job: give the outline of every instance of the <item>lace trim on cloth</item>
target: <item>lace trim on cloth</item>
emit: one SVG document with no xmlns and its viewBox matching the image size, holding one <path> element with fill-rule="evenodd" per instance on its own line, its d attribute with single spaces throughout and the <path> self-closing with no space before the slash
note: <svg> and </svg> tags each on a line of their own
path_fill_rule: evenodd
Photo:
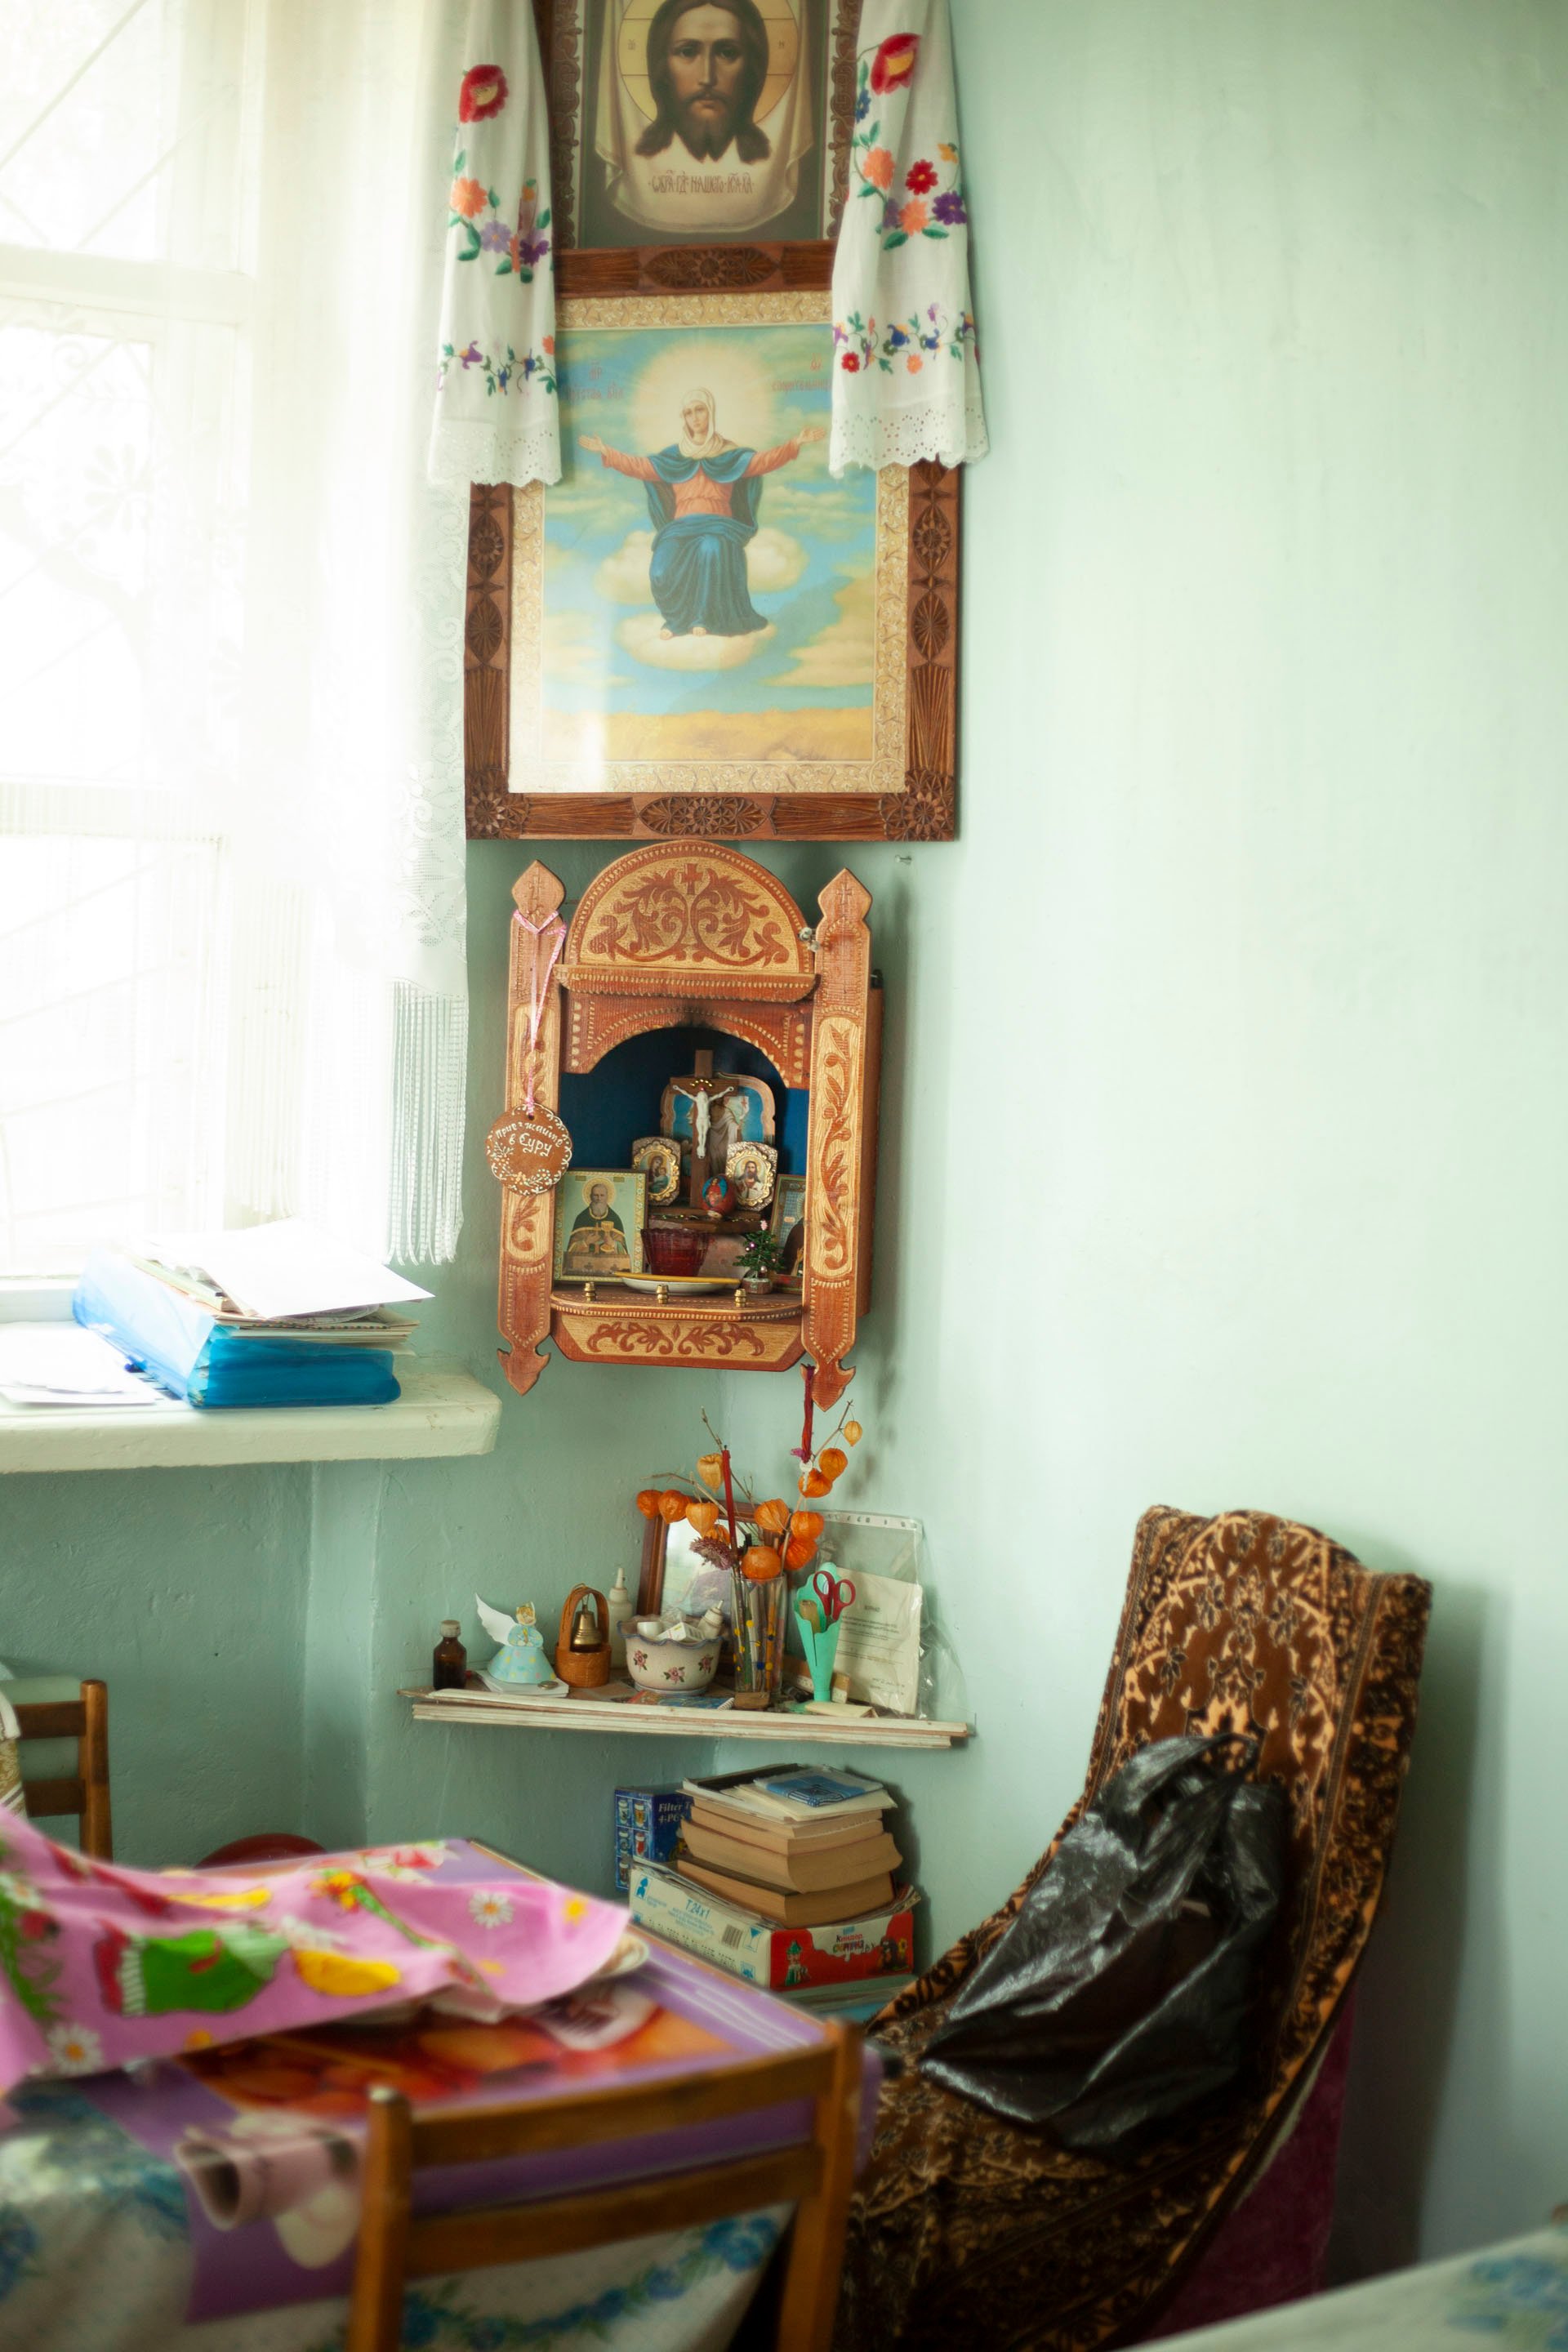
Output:
<svg viewBox="0 0 1568 2352">
<path fill-rule="evenodd" d="M 849 465 L 877 467 L 932 460 L 952 467 L 987 453 L 969 276 L 969 214 L 958 139 L 957 101 L 947 0 L 864 0 L 858 26 L 854 114 L 847 197 L 834 259 L 830 472 L 837 476 Z"/>
<path fill-rule="evenodd" d="M 433 480 L 457 484 L 521 485 L 536 480 L 547 485 L 560 481 L 562 472 L 557 416 L 553 412 L 540 423 L 465 420 L 437 414 L 429 444 L 428 472 Z"/>
<path fill-rule="evenodd" d="M 971 373 L 966 379 L 966 398 L 962 407 L 952 400 L 936 400 L 913 407 L 852 412 L 842 403 L 835 409 L 829 448 L 829 468 L 836 476 L 849 465 L 877 468 L 933 461 L 951 467 L 986 455 L 989 447 L 978 382 Z"/>
<path fill-rule="evenodd" d="M 468 0 L 464 34 L 466 68 L 453 93 L 456 125 L 447 199 L 444 276 L 437 347 L 437 371 L 428 467 L 435 480 L 519 485 L 560 479 L 558 402 L 554 368 L 554 233 L 550 179 L 549 125 L 533 13 L 524 0 Z"/>
</svg>

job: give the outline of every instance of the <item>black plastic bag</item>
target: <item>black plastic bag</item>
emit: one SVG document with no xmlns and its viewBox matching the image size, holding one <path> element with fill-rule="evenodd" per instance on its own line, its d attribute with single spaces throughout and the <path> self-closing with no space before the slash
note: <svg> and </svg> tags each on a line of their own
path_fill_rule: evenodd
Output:
<svg viewBox="0 0 1568 2352">
<path fill-rule="evenodd" d="M 1063 1841 L 1011 1926 L 965 1981 L 919 2063 L 936 2082 L 1017 2123 L 1046 2127 L 1064 2146 L 1108 2157 L 1130 2148 L 1151 2128 L 1224 2090 L 1248 2066 L 1264 1948 L 1279 1916 L 1285 1888 L 1287 1804 L 1280 1787 L 1251 1779 L 1258 1743 L 1227 1736 L 1171 1738 L 1142 1749 L 1106 1784 Z M 1220 1767 L 1222 1750 L 1244 1748 L 1240 1773 Z"/>
</svg>

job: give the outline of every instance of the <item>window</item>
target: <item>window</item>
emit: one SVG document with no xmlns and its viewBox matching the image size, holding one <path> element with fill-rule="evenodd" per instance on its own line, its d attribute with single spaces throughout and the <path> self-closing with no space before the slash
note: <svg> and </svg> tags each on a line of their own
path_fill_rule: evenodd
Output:
<svg viewBox="0 0 1568 2352">
<path fill-rule="evenodd" d="M 94 1238 L 216 1218 L 223 1209 L 227 854 L 216 819 L 230 758 L 224 698 L 237 663 L 244 517 L 250 294 L 239 191 L 247 127 L 246 7 L 163 0 L 88 0 L 68 9 L 9 9 L 0 34 L 0 1271 L 68 1270 Z"/>
<path fill-rule="evenodd" d="M 431 16 L 413 0 L 13 0 L 0 16 L 0 1274 L 70 1272 L 95 1241 L 295 1211 L 411 1257 L 448 1255 L 457 1235 L 464 1041 L 459 675 L 449 656 L 461 614 L 465 493 L 424 481 L 448 102 L 427 100 Z M 349 578 L 363 628 L 353 660 L 340 623 Z"/>
</svg>

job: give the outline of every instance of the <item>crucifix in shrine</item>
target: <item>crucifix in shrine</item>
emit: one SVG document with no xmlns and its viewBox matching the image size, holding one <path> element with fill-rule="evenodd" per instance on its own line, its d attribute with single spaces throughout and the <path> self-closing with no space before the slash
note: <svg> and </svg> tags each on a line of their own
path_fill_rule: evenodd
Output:
<svg viewBox="0 0 1568 2352">
<path fill-rule="evenodd" d="M 666 1090 L 661 1124 L 664 1133 L 676 1135 L 676 1103 L 682 1098 L 690 1103 L 690 1162 L 687 1200 L 693 1208 L 702 1207 L 704 1188 L 712 1176 L 725 1176 L 731 1148 L 745 1139 L 746 1111 L 753 1099 L 761 1107 L 765 1135 L 772 1133 L 772 1090 L 758 1080 L 715 1073 L 711 1050 L 697 1050 L 691 1075 L 670 1079 Z"/>
</svg>

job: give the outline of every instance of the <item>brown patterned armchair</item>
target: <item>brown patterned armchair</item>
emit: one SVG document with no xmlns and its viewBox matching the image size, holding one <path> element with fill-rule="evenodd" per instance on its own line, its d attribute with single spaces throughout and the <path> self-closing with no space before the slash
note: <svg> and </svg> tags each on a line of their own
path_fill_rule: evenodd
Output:
<svg viewBox="0 0 1568 2352">
<path fill-rule="evenodd" d="M 1121 1629 L 1099 1718 L 1086 1788 L 1063 1831 L 1110 1774 L 1143 1744 L 1183 1731 L 1247 1730 L 1261 1738 L 1260 1770 L 1284 1785 L 1291 1806 L 1291 1895 L 1268 2015 L 1274 2021 L 1257 2086 L 1117 2165 L 1068 2151 L 935 2087 L 910 2065 L 884 2089 L 873 2156 L 854 2199 L 837 2340 L 838 2352 L 1087 2352 L 1139 2340 L 1291 2128 L 1345 2001 L 1381 1897 L 1412 1736 L 1431 1589 L 1417 1577 L 1374 1575 L 1318 1531 L 1262 1514 L 1232 1511 L 1209 1519 L 1157 1507 L 1140 1521 Z M 1054 1843 L 1020 1890 L 885 2011 L 877 2030 L 886 2045 L 915 2060 L 960 1982 L 1004 1931 L 1056 1850 Z"/>
</svg>

